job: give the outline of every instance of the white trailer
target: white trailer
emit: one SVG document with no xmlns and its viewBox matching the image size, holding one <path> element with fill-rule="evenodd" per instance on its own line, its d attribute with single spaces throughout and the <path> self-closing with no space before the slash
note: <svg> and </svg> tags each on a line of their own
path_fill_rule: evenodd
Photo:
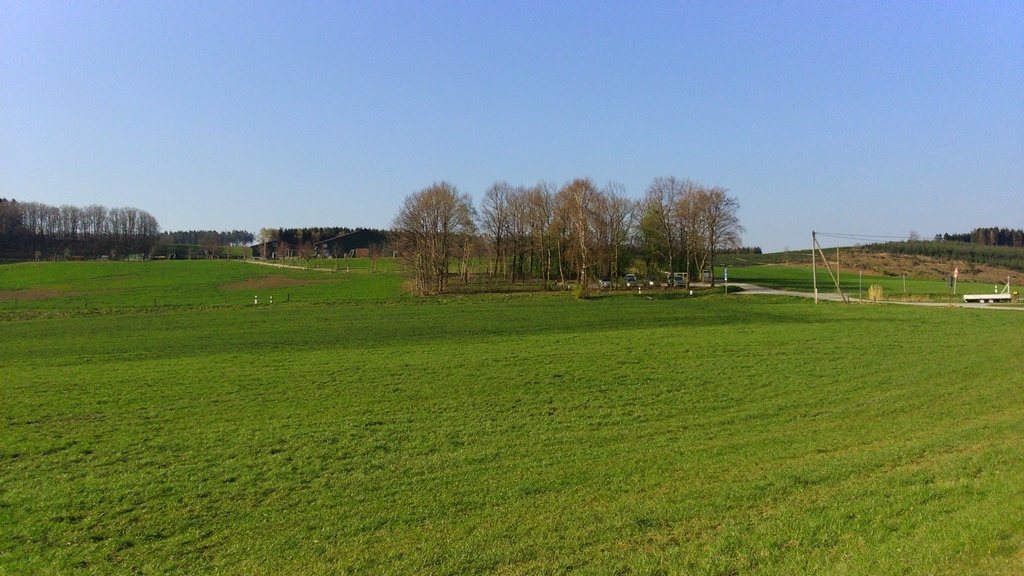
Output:
<svg viewBox="0 0 1024 576">
<path fill-rule="evenodd" d="M 1010 282 L 1008 277 L 1007 282 L 1002 291 L 998 291 L 991 294 L 965 294 L 963 297 L 965 302 L 978 302 L 982 303 L 987 302 L 991 303 L 998 302 L 1010 302 L 1012 299 L 1012 294 L 1010 290 Z"/>
</svg>

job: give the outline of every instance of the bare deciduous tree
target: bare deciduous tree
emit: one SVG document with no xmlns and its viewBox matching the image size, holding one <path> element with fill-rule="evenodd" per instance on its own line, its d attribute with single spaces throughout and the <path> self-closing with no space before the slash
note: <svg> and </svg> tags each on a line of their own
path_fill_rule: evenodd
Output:
<svg viewBox="0 0 1024 576">
<path fill-rule="evenodd" d="M 507 249 L 506 242 L 509 231 L 511 214 L 510 197 L 512 193 L 512 188 L 507 182 L 501 181 L 493 184 L 485 192 L 480 211 L 480 230 L 488 237 L 491 253 L 489 273 L 492 277 L 503 275 Z"/>
<path fill-rule="evenodd" d="M 566 249 L 563 256 L 567 257 L 571 275 L 576 277 L 582 290 L 586 291 L 588 269 L 594 263 L 592 259 L 595 237 L 595 213 L 599 193 L 593 182 L 588 178 L 578 178 L 564 185 L 555 196 L 555 222 L 562 236 L 561 240 Z"/>
<path fill-rule="evenodd" d="M 389 257 L 393 252 L 389 242 L 383 243 L 371 243 L 368 247 L 368 257 L 371 263 L 371 273 L 375 272 L 378 261 L 383 258 Z"/>
<path fill-rule="evenodd" d="M 529 200 L 527 194 L 527 189 L 522 186 L 518 186 L 511 191 L 508 204 L 509 212 L 509 220 L 507 242 L 507 254 L 509 262 L 508 271 L 509 280 L 514 283 L 517 278 L 525 279 L 527 273 L 526 266 L 526 257 L 529 247 L 528 231 L 529 227 Z"/>
<path fill-rule="evenodd" d="M 207 254 L 207 258 L 213 258 L 216 256 L 221 244 L 220 236 L 214 232 L 206 232 L 202 237 L 200 241 L 200 245 Z"/>
<path fill-rule="evenodd" d="M 531 253 L 537 255 L 545 288 L 549 287 L 551 275 L 551 255 L 553 243 L 551 232 L 554 215 L 554 201 L 551 186 L 546 183 L 542 182 L 526 191 L 527 224 Z"/>
<path fill-rule="evenodd" d="M 739 204 L 736 198 L 728 196 L 726 189 L 717 186 L 704 191 L 704 198 L 701 203 L 701 211 L 705 233 L 705 245 L 708 256 L 709 266 L 712 271 L 711 278 L 711 283 L 714 287 L 714 267 L 715 255 L 720 250 L 740 247 L 740 236 L 745 230 L 739 223 L 738 214 Z"/>
<path fill-rule="evenodd" d="M 643 201 L 641 225 L 650 250 L 658 255 L 665 261 L 670 272 L 676 271 L 676 265 L 681 251 L 681 242 L 678 216 L 676 212 L 685 184 L 673 176 L 655 178 L 647 189 Z"/>
<path fill-rule="evenodd" d="M 305 267 L 309 269 L 310 262 L 316 253 L 314 245 L 311 239 L 307 239 L 300 242 L 297 247 L 296 255 L 305 262 Z"/>
<path fill-rule="evenodd" d="M 446 285 L 450 260 L 457 255 L 464 263 L 475 229 L 473 220 L 475 215 L 471 199 L 468 195 L 460 194 L 452 184 L 441 181 L 407 197 L 393 223 L 398 252 L 411 265 L 414 276 L 414 291 L 420 294 L 438 293 L 443 292 Z"/>
<path fill-rule="evenodd" d="M 634 216 L 636 203 L 627 197 L 624 186 L 615 182 L 609 182 L 602 191 L 597 202 L 597 217 L 600 223 L 601 252 L 603 257 L 602 274 L 606 272 L 610 277 L 617 278 L 621 276 L 620 269 L 622 249 L 629 238 Z"/>
<path fill-rule="evenodd" d="M 677 201 L 675 213 L 679 228 L 683 250 L 686 259 L 687 285 L 692 279 L 693 268 L 699 274 L 706 262 L 706 256 L 704 248 L 705 227 L 701 208 L 704 197 L 704 187 L 689 180 L 686 180 L 681 194 Z"/>
<path fill-rule="evenodd" d="M 95 240 L 103 236 L 107 233 L 106 224 L 107 226 L 107 209 L 102 206 L 93 204 L 84 209 L 85 234 L 91 240 Z"/>
</svg>

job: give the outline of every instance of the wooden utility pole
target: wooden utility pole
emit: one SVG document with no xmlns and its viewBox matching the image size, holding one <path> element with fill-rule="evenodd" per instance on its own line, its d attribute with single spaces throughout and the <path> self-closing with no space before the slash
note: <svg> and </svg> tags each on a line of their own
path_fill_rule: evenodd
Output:
<svg viewBox="0 0 1024 576">
<path fill-rule="evenodd" d="M 815 233 L 812 230 L 812 265 L 815 271 L 814 275 L 815 295 L 815 302 L 818 303 L 818 297 L 816 278 L 816 269 L 814 255 L 814 251 L 817 250 L 830 276 L 833 280 L 835 286 L 842 299 L 845 303 L 849 303 L 849 298 L 842 290 L 837 276 L 832 273 L 831 268 L 820 246 L 817 242 Z M 837 275 L 839 265 L 838 258 L 838 247 L 837 250 Z"/>
<path fill-rule="evenodd" d="M 815 302 L 817 305 L 818 301 L 818 291 L 816 277 L 816 264 L 815 247 L 817 246 L 816 237 L 816 233 L 812 230 L 812 274 L 814 290 Z"/>
</svg>

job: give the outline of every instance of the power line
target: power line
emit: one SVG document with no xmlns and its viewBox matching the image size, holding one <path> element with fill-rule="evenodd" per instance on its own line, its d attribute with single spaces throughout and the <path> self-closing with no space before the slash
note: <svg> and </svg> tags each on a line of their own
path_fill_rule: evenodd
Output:
<svg viewBox="0 0 1024 576">
<path fill-rule="evenodd" d="M 909 236 L 886 236 L 872 235 L 850 234 L 837 233 L 815 232 L 816 235 L 835 239 L 856 240 L 907 240 Z"/>
</svg>

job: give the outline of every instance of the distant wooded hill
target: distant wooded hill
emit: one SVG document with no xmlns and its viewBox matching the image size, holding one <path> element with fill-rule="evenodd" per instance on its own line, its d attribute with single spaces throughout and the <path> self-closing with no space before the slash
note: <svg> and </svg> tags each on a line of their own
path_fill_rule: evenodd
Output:
<svg viewBox="0 0 1024 576">
<path fill-rule="evenodd" d="M 995 246 L 1024 247 L 1024 230 L 1017 229 L 997 228 L 993 227 L 991 228 L 976 228 L 972 232 L 964 234 L 943 234 L 940 236 L 936 236 L 935 240 L 960 242 L 990 246 Z"/>
<path fill-rule="evenodd" d="M 871 244 L 860 247 L 865 251 L 924 256 L 952 261 L 960 261 L 972 264 L 982 264 L 1024 272 L 1024 248 L 1017 246 L 991 245 L 958 241 L 942 241 L 917 241 L 891 242 Z"/>
<path fill-rule="evenodd" d="M 988 228 L 977 228 L 966 234 L 947 234 L 937 235 L 933 241 L 914 240 L 902 242 L 889 242 L 865 245 L 864 249 L 869 251 L 926 256 L 953 261 L 961 261 L 972 264 L 984 264 L 1024 272 L 1024 230 L 990 227 Z"/>
<path fill-rule="evenodd" d="M 928 257 L 953 263 L 960 262 L 975 265 L 984 265 L 1024 272 L 1024 247 L 1012 245 L 995 245 L 959 240 L 965 237 L 969 239 L 974 233 L 961 235 L 937 235 L 935 240 L 915 240 L 884 242 L 846 247 L 844 251 Z M 811 250 L 800 250 L 758 255 L 735 256 L 730 258 L 723 258 L 723 264 L 740 265 L 771 264 L 809 264 L 811 260 Z M 996 229 L 978 229 L 982 230 L 998 230 Z"/>
<path fill-rule="evenodd" d="M 868 253 L 922 256 L 952 262 L 961 262 L 974 265 L 984 265 L 1024 272 L 1024 230 L 994 228 L 978 228 L 969 233 L 959 234 L 939 234 L 932 240 L 915 239 L 904 241 L 895 241 L 852 246 L 843 249 Z M 726 255 L 720 260 L 723 265 L 737 266 L 767 264 L 811 264 L 811 251 L 806 249 L 765 254 L 742 254 Z"/>
</svg>

